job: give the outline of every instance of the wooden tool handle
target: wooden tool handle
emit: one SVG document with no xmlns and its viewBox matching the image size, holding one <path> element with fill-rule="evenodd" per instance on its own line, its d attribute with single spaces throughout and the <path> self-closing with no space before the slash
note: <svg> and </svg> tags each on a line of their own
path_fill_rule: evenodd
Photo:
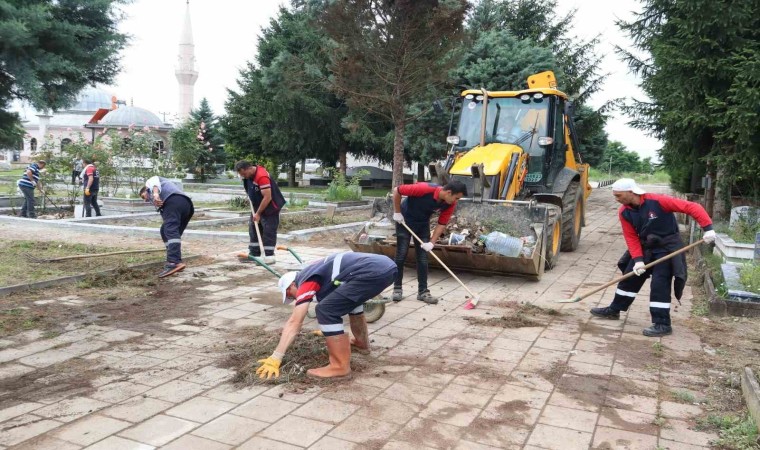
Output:
<svg viewBox="0 0 760 450">
<path fill-rule="evenodd" d="M 430 253 L 444 269 L 448 271 L 448 272 L 473 298 L 477 297 L 443 262 L 439 259 L 435 253 L 431 251 Z M 405 222 L 400 222 L 411 234 L 421 245 L 423 243 L 419 237 L 409 228 Z M 423 249 L 419 248 L 418 251 L 426 251 Z"/>
<path fill-rule="evenodd" d="M 660 263 L 668 260 L 697 246 L 705 241 L 701 239 L 689 245 L 675 251 L 644 266 L 644 269 L 648 269 Z M 593 294 L 609 287 L 633 276 L 635 276 L 635 272 L 632 271 L 624 275 L 605 284 L 585 293 L 577 298 L 581 300 Z"/>
<path fill-rule="evenodd" d="M 166 249 L 153 249 L 151 250 L 135 250 L 121 251 L 105 253 L 101 253 L 80 255 L 69 256 L 56 258 L 48 259 L 49 262 L 76 259 L 111 256 L 115 255 L 137 253 L 162 252 Z"/>
</svg>

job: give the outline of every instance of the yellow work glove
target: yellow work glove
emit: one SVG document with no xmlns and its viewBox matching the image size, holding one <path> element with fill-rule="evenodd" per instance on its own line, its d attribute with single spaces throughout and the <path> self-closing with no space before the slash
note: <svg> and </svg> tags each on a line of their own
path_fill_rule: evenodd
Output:
<svg viewBox="0 0 760 450">
<path fill-rule="evenodd" d="M 262 365 L 256 370 L 256 374 L 262 379 L 278 378 L 280 373 L 281 358 L 279 358 L 273 354 L 273 355 L 268 358 L 259 360 L 257 361 Z"/>
<path fill-rule="evenodd" d="M 90 196 L 91 194 L 89 189 L 85 189 L 84 192 L 85 196 Z"/>
</svg>

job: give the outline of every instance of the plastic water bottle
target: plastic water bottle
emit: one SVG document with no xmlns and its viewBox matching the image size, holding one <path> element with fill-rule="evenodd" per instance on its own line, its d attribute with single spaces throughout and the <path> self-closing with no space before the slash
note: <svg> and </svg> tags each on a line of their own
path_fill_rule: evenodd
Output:
<svg viewBox="0 0 760 450">
<path fill-rule="evenodd" d="M 486 249 L 491 252 L 500 254 L 509 257 L 516 257 L 519 255 L 522 248 L 522 241 L 518 238 L 512 237 L 497 231 L 493 231 L 487 235 L 479 237 L 485 242 Z"/>
</svg>

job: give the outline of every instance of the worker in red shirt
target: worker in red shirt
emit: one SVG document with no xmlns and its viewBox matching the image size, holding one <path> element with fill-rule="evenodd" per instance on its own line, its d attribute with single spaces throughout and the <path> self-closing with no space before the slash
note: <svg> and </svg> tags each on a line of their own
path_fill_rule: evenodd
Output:
<svg viewBox="0 0 760 450">
<path fill-rule="evenodd" d="M 249 227 L 249 251 L 248 255 L 243 254 L 238 256 L 247 257 L 261 257 L 257 233 L 253 226 L 258 226 L 262 237 L 264 252 L 264 263 L 269 264 L 275 264 L 274 254 L 277 238 L 277 232 L 279 225 L 279 215 L 285 203 L 285 199 L 276 182 L 270 175 L 265 168 L 259 165 L 253 165 L 247 161 L 240 161 L 235 164 L 234 168 L 243 181 L 243 186 L 252 204 L 253 210 Z"/>
<path fill-rule="evenodd" d="M 701 205 L 665 195 L 647 193 L 637 185 L 633 179 L 621 179 L 612 184 L 612 192 L 618 202 L 622 205 L 619 210 L 619 217 L 628 249 L 617 264 L 623 273 L 635 272 L 636 276 L 625 279 L 618 284 L 613 301 L 608 307 L 592 308 L 590 312 L 597 317 L 616 320 L 620 318 L 620 311 L 627 311 L 647 278 L 652 277 L 649 308 L 653 324 L 642 331 L 645 336 L 656 337 L 672 334 L 670 313 L 671 301 L 671 283 L 677 299 L 681 298 L 687 275 L 685 253 L 646 270 L 645 265 L 683 247 L 676 218 L 674 212 L 686 213 L 697 221 L 704 231 L 703 239 L 708 243 L 714 242 L 716 235 L 709 216 Z"/>
<path fill-rule="evenodd" d="M 438 298 L 432 296 L 427 286 L 428 266 L 427 252 L 433 251 L 434 244 L 443 233 L 455 209 L 456 202 L 468 193 L 466 187 L 461 181 L 452 181 L 444 186 L 423 182 L 399 186 L 393 190 L 394 213 L 392 218 L 397 222 L 396 229 L 397 244 L 395 260 L 398 271 L 394 286 L 392 301 L 397 302 L 402 301 L 403 295 L 402 289 L 404 264 L 412 238 L 411 234 L 401 223 L 405 223 L 424 243 L 414 243 L 417 248 L 416 254 L 418 282 L 418 290 L 417 299 L 429 304 L 438 304 Z M 436 212 L 440 212 L 438 223 L 431 236 L 430 229 L 430 218 Z M 406 197 L 402 202 L 402 195 Z"/>
</svg>

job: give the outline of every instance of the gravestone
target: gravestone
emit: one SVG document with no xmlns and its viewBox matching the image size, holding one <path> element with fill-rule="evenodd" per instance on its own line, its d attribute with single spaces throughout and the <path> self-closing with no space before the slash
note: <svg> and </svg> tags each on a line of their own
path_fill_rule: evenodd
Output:
<svg viewBox="0 0 760 450">
<path fill-rule="evenodd" d="M 754 253 L 754 262 L 756 265 L 760 264 L 760 233 L 759 231 L 756 235 Z"/>
<path fill-rule="evenodd" d="M 729 226 L 733 228 L 739 220 L 753 220 L 756 222 L 760 221 L 760 212 L 757 208 L 749 206 L 739 206 L 731 209 Z"/>
</svg>

